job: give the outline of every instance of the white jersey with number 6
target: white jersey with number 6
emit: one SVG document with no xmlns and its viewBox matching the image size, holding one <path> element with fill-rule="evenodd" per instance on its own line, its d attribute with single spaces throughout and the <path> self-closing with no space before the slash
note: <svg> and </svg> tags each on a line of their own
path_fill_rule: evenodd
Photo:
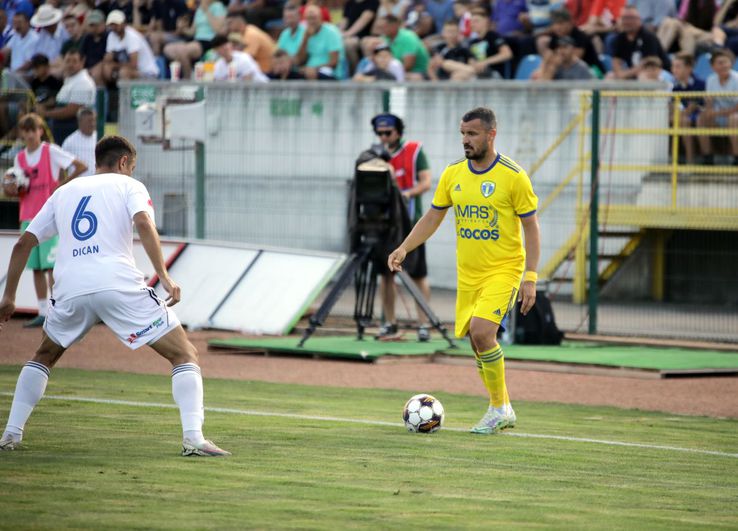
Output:
<svg viewBox="0 0 738 531">
<path fill-rule="evenodd" d="M 65 185 L 57 189 L 30 224 L 27 230 L 36 236 L 40 243 L 59 233 L 59 242 L 54 270 L 54 299 L 60 301 L 86 294 L 108 290 L 133 290 L 145 287 L 143 273 L 137 269 L 132 252 L 133 216 L 139 212 L 147 212 L 154 220 L 154 214 L 149 194 L 143 183 L 125 175 L 109 173 L 76 178 Z"/>
</svg>

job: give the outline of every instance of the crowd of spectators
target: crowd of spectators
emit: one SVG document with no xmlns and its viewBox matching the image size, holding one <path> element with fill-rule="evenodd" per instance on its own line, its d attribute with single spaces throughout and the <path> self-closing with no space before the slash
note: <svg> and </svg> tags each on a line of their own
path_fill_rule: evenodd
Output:
<svg viewBox="0 0 738 531">
<path fill-rule="evenodd" d="M 79 109 L 93 101 L 96 87 L 115 88 L 118 79 L 222 79 L 261 82 L 298 79 L 318 80 L 463 82 L 475 79 L 589 80 L 600 79 L 663 81 L 675 87 L 697 87 L 693 80 L 705 82 L 707 90 L 738 89 L 738 74 L 732 70 L 738 50 L 738 0 L 571 0 L 346 0 L 342 3 L 326 4 L 326 0 L 127 0 L 52 0 L 41 5 L 37 0 L 0 0 L 0 54 L 5 65 L 4 86 L 29 86 L 37 96 L 39 115 L 71 123 Z M 725 102 L 701 115 L 700 124 L 734 124 L 738 108 Z M 729 63 L 727 71 L 718 70 L 714 61 Z"/>
</svg>

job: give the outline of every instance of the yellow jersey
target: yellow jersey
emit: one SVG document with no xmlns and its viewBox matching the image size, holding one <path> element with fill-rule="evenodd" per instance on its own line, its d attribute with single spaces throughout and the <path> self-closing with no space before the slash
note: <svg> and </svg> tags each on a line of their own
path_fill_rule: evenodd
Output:
<svg viewBox="0 0 738 531">
<path fill-rule="evenodd" d="M 432 208 L 441 209 L 453 208 L 455 218 L 457 249 L 458 288 L 464 290 L 478 289 L 496 274 L 503 273 L 521 276 L 524 270 L 525 258 L 520 218 L 530 216 L 536 212 L 538 201 L 527 173 L 510 159 L 498 153 L 490 167 L 482 171 L 473 170 L 470 160 L 464 159 L 447 166 L 441 176 L 432 201 Z"/>
</svg>

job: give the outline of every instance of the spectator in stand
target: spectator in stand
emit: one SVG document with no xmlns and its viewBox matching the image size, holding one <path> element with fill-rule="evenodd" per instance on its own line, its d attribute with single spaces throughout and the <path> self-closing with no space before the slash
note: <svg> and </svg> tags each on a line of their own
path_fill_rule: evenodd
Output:
<svg viewBox="0 0 738 531">
<path fill-rule="evenodd" d="M 425 8 L 433 20 L 434 26 L 434 33 L 440 34 L 446 22 L 454 18 L 454 10 L 453 8 L 454 0 L 424 0 Z"/>
<path fill-rule="evenodd" d="M 679 12 L 679 18 L 667 18 L 663 20 L 658 32 L 658 36 L 664 50 L 671 51 L 676 40 L 680 51 L 696 55 L 698 45 L 709 48 L 713 42 L 712 27 L 718 11 L 718 7 L 715 0 L 682 0 Z"/>
<path fill-rule="evenodd" d="M 272 20 L 279 19 L 282 11 L 282 2 L 278 0 L 231 0 L 228 6 L 228 14 L 243 14 L 249 22 L 257 26 L 262 30 L 266 29 L 266 23 Z"/>
<path fill-rule="evenodd" d="M 413 4 L 408 9 L 404 24 L 406 28 L 414 32 L 420 39 L 425 39 L 433 36 L 436 32 L 433 19 L 426 8 L 424 0 L 413 0 Z M 384 35 L 385 29 L 386 16 L 376 20 L 374 31 L 375 35 Z"/>
<path fill-rule="evenodd" d="M 61 10 L 55 8 L 49 4 L 44 4 L 39 7 L 37 11 L 31 19 L 31 25 L 38 30 L 38 41 L 36 44 L 36 53 L 44 55 L 48 58 L 52 66 L 53 72 L 56 59 L 60 57 L 62 44 L 67 40 L 67 34 L 65 29 L 59 24 L 63 15 Z"/>
<path fill-rule="evenodd" d="M 583 26 L 588 22 L 591 9 L 594 0 L 566 0 L 565 8 L 571 13 L 574 24 L 578 27 Z M 673 0 L 665 0 L 670 2 Z"/>
<path fill-rule="evenodd" d="M 277 80 L 289 80 L 304 79 L 303 75 L 295 69 L 293 59 L 285 49 L 278 48 L 273 55 L 271 71 L 266 74 L 270 79 Z"/>
<path fill-rule="evenodd" d="M 656 36 L 643 27 L 638 10 L 632 6 L 626 6 L 622 11 L 620 21 L 621 31 L 617 33 L 613 43 L 613 71 L 607 76 L 616 79 L 636 79 L 640 71 L 639 63 L 644 56 L 658 56 L 665 68 L 670 68 L 670 62 Z"/>
<path fill-rule="evenodd" d="M 283 22 L 285 27 L 280 34 L 277 44 L 277 48 L 284 50 L 292 59 L 296 56 L 304 37 L 305 27 L 300 22 L 300 16 L 298 8 L 294 5 L 287 3 L 283 11 Z"/>
<path fill-rule="evenodd" d="M 465 81 L 476 77 L 473 67 L 469 64 L 473 57 L 468 47 L 463 44 L 458 20 L 452 19 L 445 23 L 442 29 L 442 36 L 443 42 L 435 47 L 429 65 L 428 76 L 432 81 L 443 80 Z"/>
<path fill-rule="evenodd" d="M 339 25 L 343 37 L 346 56 L 349 63 L 350 71 L 353 72 L 360 59 L 360 40 L 370 35 L 370 31 L 379 8 L 379 0 L 346 0 L 343 12 L 343 18 Z"/>
<path fill-rule="evenodd" d="M 708 128 L 713 127 L 729 128 L 734 129 L 738 128 L 738 97 L 706 97 L 704 111 L 700 113 L 698 120 L 698 127 Z M 712 92 L 738 92 L 738 72 L 731 70 L 735 60 L 735 55 L 728 49 L 719 49 L 712 52 L 710 62 L 714 73 L 708 77 L 706 84 L 706 95 Z M 710 136 L 699 136 L 700 150 L 703 154 L 703 164 L 711 165 L 715 163 Z M 731 165 L 738 166 L 738 135 L 729 136 L 732 158 Z"/>
<path fill-rule="evenodd" d="M 57 108 L 47 109 L 40 107 L 36 109 L 37 114 L 47 119 L 55 140 L 60 143 L 76 129 L 77 123 L 77 112 L 83 107 L 91 107 L 95 105 L 96 99 L 96 84 L 84 68 L 84 59 L 78 49 L 71 49 L 64 57 L 64 68 L 65 78 L 64 83 L 56 97 Z"/>
<path fill-rule="evenodd" d="M 64 27 L 67 33 L 68 37 L 61 46 L 61 57 L 63 58 L 67 51 L 74 48 L 79 49 L 84 35 L 84 27 L 75 13 L 71 9 L 64 14 L 62 21 Z"/>
<path fill-rule="evenodd" d="M 34 94 L 37 105 L 47 108 L 52 108 L 55 104 L 56 100 L 56 96 L 63 84 L 62 80 L 51 74 L 51 70 L 48 58 L 40 54 L 36 54 L 31 59 L 31 64 L 34 75 L 30 83 L 31 88 Z"/>
<path fill-rule="evenodd" d="M 712 31 L 713 35 L 713 40 L 718 47 L 728 47 L 734 54 L 738 53 L 738 0 L 725 0 L 722 4 L 715 18 L 715 23 Z"/>
<path fill-rule="evenodd" d="M 270 71 L 272 58 L 276 48 L 276 44 L 269 34 L 268 34 L 255 25 L 248 23 L 245 12 L 238 14 L 229 14 L 227 17 L 227 27 L 229 33 L 241 33 L 245 48 L 258 64 L 263 73 Z"/>
<path fill-rule="evenodd" d="M 492 17 L 496 31 L 504 37 L 514 36 L 519 37 L 527 33 L 523 20 L 527 20 L 528 7 L 526 0 L 497 0 L 494 4 L 492 12 Z"/>
<path fill-rule="evenodd" d="M 11 24 L 16 13 L 24 13 L 29 21 L 33 15 L 35 10 L 34 4 L 27 0 L 2 0 L 1 4 L 7 16 L 6 24 Z"/>
<path fill-rule="evenodd" d="M 39 38 L 37 32 L 32 30 L 30 26 L 29 19 L 25 12 L 18 11 L 13 17 L 13 25 L 14 35 L 10 40 L 7 46 L 1 51 L 4 58 L 10 57 L 10 70 L 15 73 L 26 74 L 31 68 L 31 59 L 35 53 L 37 43 Z"/>
<path fill-rule="evenodd" d="M 389 46 L 383 42 L 376 44 L 371 54 L 369 54 L 370 59 L 366 62 L 364 67 L 357 69 L 357 73 L 353 77 L 353 81 L 363 82 L 386 81 L 404 81 L 405 76 L 404 69 L 401 62 L 392 56 Z"/>
<path fill-rule="evenodd" d="M 556 48 L 549 55 L 542 67 L 533 78 L 538 81 L 549 80 L 590 80 L 595 78 L 590 68 L 580 57 L 574 39 L 568 36 L 558 37 Z"/>
<path fill-rule="evenodd" d="M 106 23 L 110 30 L 107 38 L 106 53 L 103 63 L 103 78 L 106 84 L 112 83 L 119 79 L 156 78 L 159 72 L 153 53 L 148 43 L 141 33 L 126 24 L 124 13 L 118 10 L 113 10 L 108 15 Z"/>
<path fill-rule="evenodd" d="M 503 78 L 505 74 L 505 64 L 513 59 L 513 54 L 512 50 L 504 38 L 498 33 L 492 29 L 488 9 L 481 7 L 477 7 L 472 10 L 471 28 L 476 37 L 470 41 L 469 48 L 473 58 L 471 64 L 475 74 L 479 79 Z"/>
<path fill-rule="evenodd" d="M 661 60 L 655 56 L 648 56 L 643 58 L 639 64 L 639 73 L 637 79 L 638 81 L 647 82 L 668 82 L 670 74 L 663 71 Z"/>
<path fill-rule="evenodd" d="M 662 23 L 665 19 L 670 17 L 675 18 L 677 15 L 676 4 L 674 0 L 630 0 L 629 4 L 637 8 L 641 16 L 642 22 L 645 28 L 649 31 L 657 34 Z M 668 50 L 662 41 L 662 47 L 668 51 Z"/>
<path fill-rule="evenodd" d="M 131 23 L 133 20 L 133 3 L 129 0 L 96 0 L 95 5 L 96 9 L 103 11 L 106 16 L 111 12 L 117 10 L 123 12 L 127 23 Z"/>
<path fill-rule="evenodd" d="M 532 33 L 536 35 L 543 31 L 547 30 L 550 26 L 551 22 L 551 12 L 556 9 L 560 8 L 563 4 L 563 0 L 527 0 L 527 11 L 521 14 L 520 19 L 524 26 L 527 32 Z"/>
<path fill-rule="evenodd" d="M 202 58 L 205 53 L 210 49 L 211 42 L 215 35 L 226 33 L 226 7 L 219 0 L 201 0 L 193 18 L 190 27 L 182 32 L 185 36 L 194 38 L 190 41 L 169 43 L 164 46 L 163 53 L 171 61 L 178 61 L 181 66 L 181 75 L 184 80 L 191 77 L 193 64 Z"/>
<path fill-rule="evenodd" d="M 578 58 L 583 60 L 587 65 L 596 67 L 604 77 L 605 69 L 600 60 L 590 37 L 580 29 L 575 26 L 571 14 L 565 9 L 557 9 L 551 13 L 551 29 L 549 33 L 539 36 L 537 40 L 537 47 L 543 59 L 541 69 L 553 70 L 546 65 L 546 61 L 557 61 L 561 58 L 555 58 L 555 51 L 561 38 L 567 37 L 574 43 L 575 53 Z"/>
<path fill-rule="evenodd" d="M 453 6 L 455 17 L 459 22 L 460 33 L 463 39 L 468 39 L 472 37 L 471 18 L 471 13 L 472 7 L 471 0 L 455 0 Z"/>
<path fill-rule="evenodd" d="M 78 129 L 66 138 L 61 146 L 63 150 L 71 154 L 84 163 L 88 168 L 79 176 L 87 176 L 95 174 L 96 163 L 95 156 L 95 149 L 97 142 L 97 116 L 95 111 L 89 107 L 82 107 L 77 113 L 77 117 Z"/>
<path fill-rule="evenodd" d="M 0 49 L 5 48 L 13 34 L 13 30 L 12 25 L 9 21 L 7 13 L 4 9 L 0 8 Z"/>
<path fill-rule="evenodd" d="M 626 4 L 626 0 L 593 0 L 591 4 L 588 21 L 579 29 L 591 35 L 607 33 L 613 30 L 616 22 L 620 18 L 622 11 Z"/>
<path fill-rule="evenodd" d="M 214 79 L 218 81 L 228 80 L 249 81 L 264 83 L 270 79 L 263 73 L 251 55 L 245 52 L 234 50 L 231 43 L 227 37 L 223 36 L 216 36 L 211 43 L 211 48 L 218 54 L 219 58 L 215 63 L 214 74 Z"/>
<path fill-rule="evenodd" d="M 184 0 L 152 0 L 150 8 L 150 19 L 146 31 L 146 35 L 151 45 L 154 55 L 161 55 L 163 51 L 163 47 L 167 44 L 180 41 L 181 37 L 177 33 L 177 25 L 179 18 L 186 17 L 191 14 Z"/>
<path fill-rule="evenodd" d="M 306 9 L 312 5 L 316 6 L 320 9 L 321 13 L 321 17 L 323 22 L 331 23 L 332 21 L 330 10 L 325 6 L 325 0 L 302 0 L 299 10 L 301 23 L 306 21 Z"/>
<path fill-rule="evenodd" d="M 672 59 L 672 73 L 674 80 L 672 87 L 672 92 L 699 92 L 705 90 L 705 82 L 693 76 L 694 56 L 685 52 L 680 52 Z M 696 127 L 699 115 L 704 105 L 704 98 L 682 98 L 680 102 L 680 127 L 683 129 Z M 695 162 L 695 137 L 690 135 L 679 135 L 685 152 L 685 158 L 688 165 Z"/>
<path fill-rule="evenodd" d="M 105 17 L 101 10 L 93 10 L 88 13 L 85 21 L 87 30 L 83 37 L 79 48 L 82 55 L 85 59 L 85 67 L 98 86 L 104 85 L 103 68 L 103 62 L 106 52 L 108 34 L 105 23 Z"/>
<path fill-rule="evenodd" d="M 405 19 L 412 3 L 411 0 L 379 0 L 379 7 L 373 25 L 376 26 L 377 21 L 389 14 L 393 14 L 401 20 Z M 373 27 L 371 33 L 378 36 L 379 32 Z"/>
<path fill-rule="evenodd" d="M 337 80 L 344 77 L 340 70 L 344 59 L 344 53 L 343 40 L 339 29 L 334 24 L 323 22 L 321 12 L 318 6 L 310 5 L 305 9 L 306 28 L 302 44 L 296 58 L 296 62 L 301 68 L 301 72 L 306 79 Z"/>
<path fill-rule="evenodd" d="M 398 18 L 393 15 L 387 15 L 384 20 L 384 37 L 392 52 L 393 56 L 402 62 L 408 80 L 422 80 L 426 78 L 429 64 L 429 55 L 425 46 L 418 36 L 410 30 L 401 27 L 402 23 Z"/>
</svg>

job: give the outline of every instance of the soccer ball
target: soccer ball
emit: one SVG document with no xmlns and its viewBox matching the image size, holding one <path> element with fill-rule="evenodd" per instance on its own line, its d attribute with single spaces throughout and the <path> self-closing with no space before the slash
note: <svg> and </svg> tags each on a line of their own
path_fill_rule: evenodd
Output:
<svg viewBox="0 0 738 531">
<path fill-rule="evenodd" d="M 431 433 L 439 430 L 442 426 L 444 418 L 444 409 L 440 401 L 431 395 L 425 394 L 418 394 L 410 398 L 405 405 L 403 411 L 403 420 L 408 431 L 413 432 Z"/>
<path fill-rule="evenodd" d="M 30 184 L 30 180 L 22 169 L 15 167 L 11 167 L 6 172 L 3 178 L 3 187 L 7 195 L 10 195 L 11 188 L 14 184 L 18 192 L 27 190 Z"/>
</svg>

